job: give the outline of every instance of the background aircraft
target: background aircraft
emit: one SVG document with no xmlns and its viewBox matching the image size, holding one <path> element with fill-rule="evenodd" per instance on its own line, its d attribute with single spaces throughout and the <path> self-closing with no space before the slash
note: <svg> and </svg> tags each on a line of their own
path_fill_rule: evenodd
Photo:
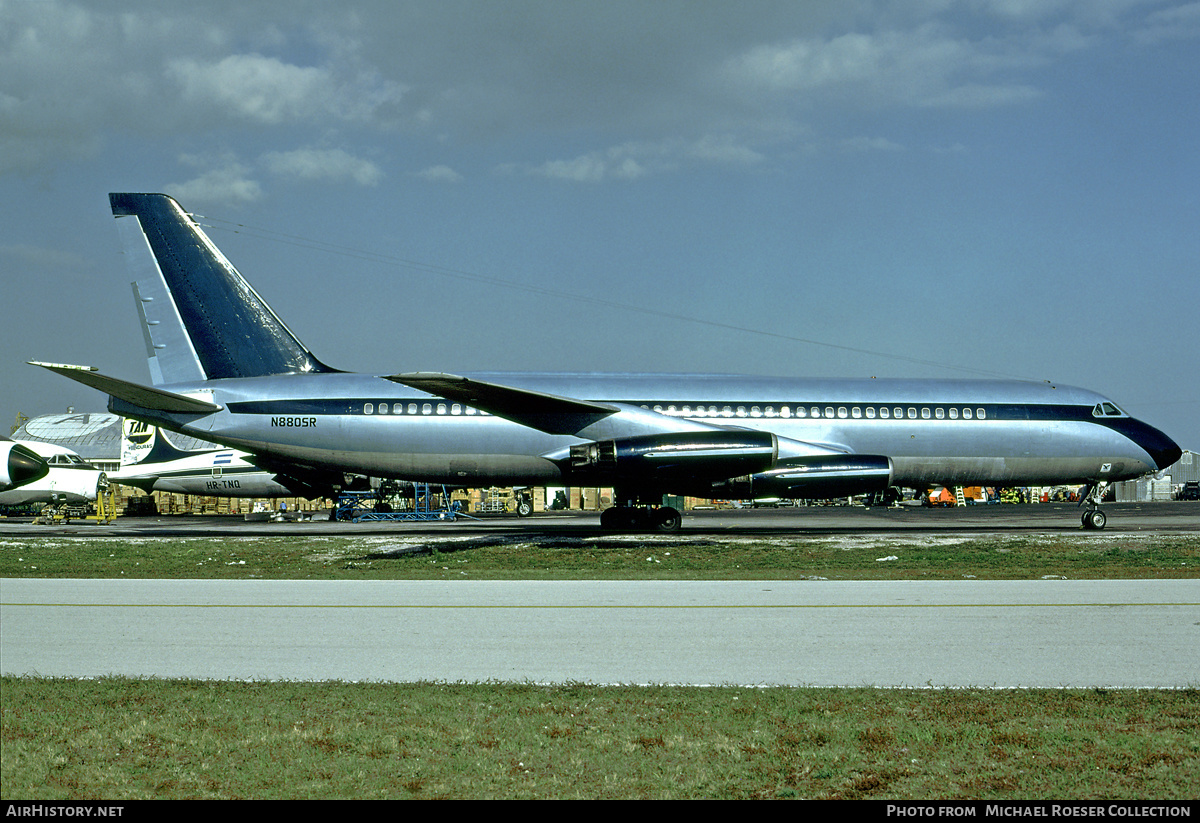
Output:
<svg viewBox="0 0 1200 823">
<path fill-rule="evenodd" d="M 178 448 L 156 427 L 131 419 L 124 419 L 122 428 L 121 469 L 109 474 L 110 481 L 138 488 L 148 493 L 155 491 L 207 496 L 260 498 L 306 496 L 277 481 L 274 472 L 263 470 L 253 463 L 247 453 L 226 447 L 185 450 Z"/>
<path fill-rule="evenodd" d="M 154 426 L 126 418 L 122 427 L 121 470 L 108 476 L 111 481 L 139 488 L 146 492 L 157 491 L 221 497 L 260 498 L 284 497 L 331 498 L 346 484 L 344 475 L 337 472 L 315 472 L 279 464 L 277 468 L 269 470 L 262 467 L 254 455 L 238 450 L 207 444 L 205 448 L 184 450 L 174 445 L 166 434 Z"/>
<path fill-rule="evenodd" d="M 8 438 L 0 437 L 0 492 L 18 487 L 45 477 L 49 470 L 48 466 L 43 458 L 26 445 L 15 442 Z"/>
<path fill-rule="evenodd" d="M 46 472 L 40 477 L 0 492 L 0 505 L 22 505 L 32 503 L 62 503 L 74 505 L 95 502 L 100 492 L 108 486 L 107 474 L 81 458 L 75 451 L 58 445 L 35 441 L 25 441 L 18 444 L 36 454 L 46 466 Z"/>
<path fill-rule="evenodd" d="M 257 461 L 274 461 L 316 473 L 338 471 L 460 486 L 523 485 L 613 486 L 618 505 L 602 514 L 602 526 L 678 529 L 680 512 L 660 504 L 665 493 L 721 498 L 819 498 L 883 492 L 894 486 L 1089 484 L 1084 526 L 1104 526 L 1098 503 L 1105 484 L 1166 468 L 1182 454 L 1171 438 L 1126 414 L 1101 394 L 1073 387 L 1015 381 L 774 379 L 734 376 L 515 374 L 462 377 L 440 373 L 356 374 L 339 371 L 319 361 L 286 326 L 175 201 L 161 194 L 111 194 L 110 199 L 131 268 L 153 387 L 109 377 L 87 367 L 37 363 L 108 394 L 112 412 L 253 453 Z"/>
</svg>

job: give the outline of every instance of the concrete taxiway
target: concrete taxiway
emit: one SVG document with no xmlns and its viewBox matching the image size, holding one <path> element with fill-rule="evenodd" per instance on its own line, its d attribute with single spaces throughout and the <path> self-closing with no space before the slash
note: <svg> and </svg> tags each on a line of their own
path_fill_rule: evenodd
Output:
<svg viewBox="0 0 1200 823">
<path fill-rule="evenodd" d="M 257 581 L 0 579 L 0 673 L 84 678 L 107 675 L 248 680 L 481 681 L 923 687 L 1053 687 L 1173 688 L 1200 687 L 1200 580 L 1012 581 L 606 581 Z M 977 536 L 1081 533 L 1075 506 L 977 506 L 953 510 L 871 510 L 831 507 L 689 514 L 676 540 L 708 535 L 824 534 L 862 537 Z M 596 514 L 573 514 L 446 523 L 252 523 L 226 518 L 123 518 L 112 524 L 78 523 L 47 527 L 12 521 L 0 523 L 0 537 L 112 535 L 142 537 L 420 533 L 424 542 L 475 535 L 554 540 L 599 532 Z M 1135 534 L 1193 534 L 1200 530 L 1200 504 L 1108 505 L 1109 527 L 1096 539 Z"/>
<path fill-rule="evenodd" d="M 937 687 L 1193 687 L 1200 684 L 1200 581 L 973 581 L 927 582 L 741 581 L 734 582 L 588 581 L 238 581 L 10 580 L 0 581 L 1 669 L 4 674 L 85 677 L 108 675 L 249 680 L 466 681 Z"/>
</svg>

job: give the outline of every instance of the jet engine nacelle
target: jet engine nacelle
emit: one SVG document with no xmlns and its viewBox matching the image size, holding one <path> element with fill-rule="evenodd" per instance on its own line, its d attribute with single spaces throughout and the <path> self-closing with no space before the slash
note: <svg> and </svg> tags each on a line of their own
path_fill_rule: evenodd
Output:
<svg viewBox="0 0 1200 823">
<path fill-rule="evenodd" d="M 714 483 L 712 487 L 712 497 L 726 499 L 752 499 L 766 497 L 776 497 L 796 499 L 823 499 L 883 491 L 892 484 L 892 466 L 889 457 L 873 455 L 841 454 L 789 459 L 767 471 L 745 475 Z"/>
<path fill-rule="evenodd" d="M 706 484 L 742 475 L 764 472 L 776 464 L 779 450 L 777 437 L 770 432 L 748 431 L 693 431 L 655 434 L 578 444 L 570 447 L 569 468 L 570 474 L 601 484 L 633 484 L 639 486 L 666 488 L 693 487 L 698 480 Z"/>
<path fill-rule="evenodd" d="M 0 491 L 18 487 L 45 477 L 49 470 L 46 460 L 23 444 L 8 440 L 0 441 Z"/>
</svg>

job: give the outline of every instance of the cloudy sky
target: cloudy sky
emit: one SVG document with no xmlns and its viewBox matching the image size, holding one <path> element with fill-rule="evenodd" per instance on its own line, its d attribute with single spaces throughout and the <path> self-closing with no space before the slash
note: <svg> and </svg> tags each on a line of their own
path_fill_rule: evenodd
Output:
<svg viewBox="0 0 1200 823">
<path fill-rule="evenodd" d="M 6 433 L 16 414 L 103 410 L 102 395 L 23 363 L 30 359 L 87 364 L 132 381 L 149 379 L 107 192 L 164 191 L 175 196 L 309 347 L 330 366 L 367 372 L 491 370 L 730 372 L 799 376 L 1023 377 L 1095 388 L 1192 449 L 1200 449 L 1200 3 L 1163 0 L 737 0 L 426 1 L 0 0 L 1 410 Z"/>
</svg>

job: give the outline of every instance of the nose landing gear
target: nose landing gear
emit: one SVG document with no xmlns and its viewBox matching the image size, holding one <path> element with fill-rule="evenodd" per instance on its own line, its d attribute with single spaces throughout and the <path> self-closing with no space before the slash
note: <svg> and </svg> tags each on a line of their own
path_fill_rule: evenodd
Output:
<svg viewBox="0 0 1200 823">
<path fill-rule="evenodd" d="M 1107 518 L 1104 512 L 1099 508 L 1106 490 L 1109 484 L 1105 482 L 1101 482 L 1088 485 L 1080 505 L 1086 506 L 1081 516 L 1081 524 L 1084 529 L 1091 530 L 1101 530 L 1105 527 Z"/>
</svg>

